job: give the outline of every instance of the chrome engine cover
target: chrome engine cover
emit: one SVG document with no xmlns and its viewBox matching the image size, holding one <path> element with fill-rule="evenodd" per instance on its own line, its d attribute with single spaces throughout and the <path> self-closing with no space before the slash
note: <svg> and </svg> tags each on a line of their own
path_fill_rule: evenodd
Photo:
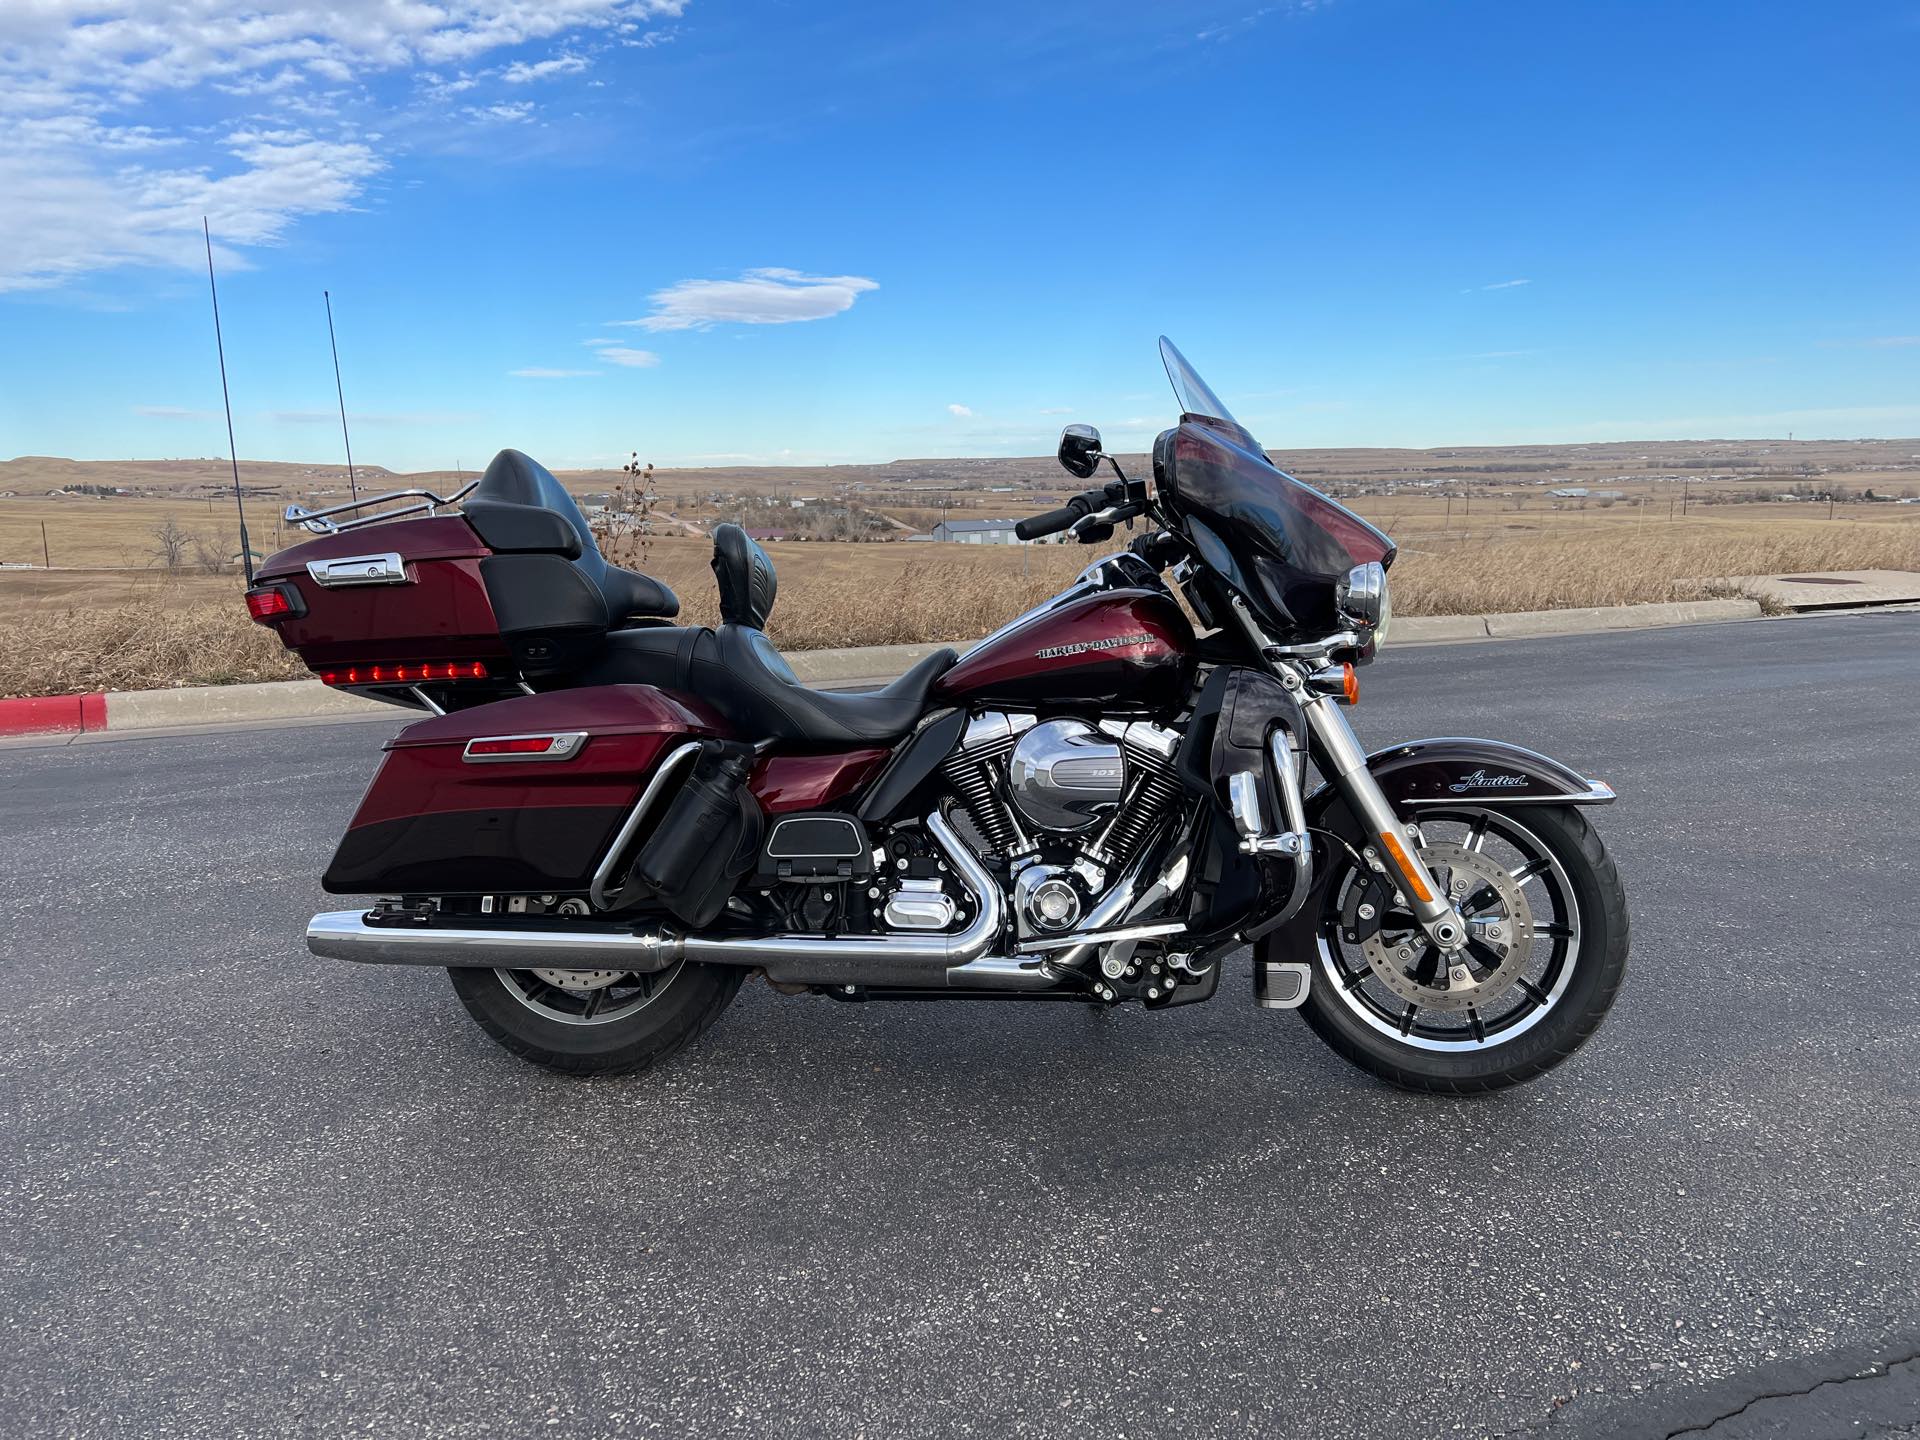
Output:
<svg viewBox="0 0 1920 1440">
<path fill-rule="evenodd" d="M 1086 829 L 1120 805 L 1126 784 L 1126 766 L 1121 745 L 1088 723 L 1075 719 L 1057 719 L 1033 726 L 1018 740 L 1008 761 L 1009 796 L 1015 809 L 1028 822 L 1045 830 L 1069 834 Z"/>
</svg>

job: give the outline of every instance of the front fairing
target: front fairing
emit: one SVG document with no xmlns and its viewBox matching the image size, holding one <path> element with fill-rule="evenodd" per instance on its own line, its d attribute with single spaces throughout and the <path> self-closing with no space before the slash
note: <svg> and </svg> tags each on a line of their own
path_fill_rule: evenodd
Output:
<svg viewBox="0 0 1920 1440">
<path fill-rule="evenodd" d="M 1353 567 L 1370 562 L 1390 565 L 1396 553 L 1392 540 L 1365 520 L 1275 467 L 1249 434 L 1235 423 L 1190 414 L 1156 441 L 1154 455 L 1156 485 L 1163 504 L 1172 512 L 1203 563 L 1248 604 L 1265 627 L 1280 637 L 1318 639 L 1344 628 L 1337 607 L 1337 587 Z"/>
</svg>

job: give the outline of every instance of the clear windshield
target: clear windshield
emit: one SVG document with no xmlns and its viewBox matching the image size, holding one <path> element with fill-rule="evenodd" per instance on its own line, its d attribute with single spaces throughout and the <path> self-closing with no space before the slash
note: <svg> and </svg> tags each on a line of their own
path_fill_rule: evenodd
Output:
<svg viewBox="0 0 1920 1440">
<path fill-rule="evenodd" d="M 1160 354 L 1183 413 L 1219 420 L 1243 429 L 1222 402 L 1169 339 L 1163 335 L 1159 340 Z"/>
</svg>

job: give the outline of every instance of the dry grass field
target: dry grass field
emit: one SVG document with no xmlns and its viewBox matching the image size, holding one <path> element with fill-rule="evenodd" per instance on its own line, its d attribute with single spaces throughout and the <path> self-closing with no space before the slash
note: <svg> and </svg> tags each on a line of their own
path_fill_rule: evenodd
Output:
<svg viewBox="0 0 1920 1440">
<path fill-rule="evenodd" d="M 1400 541 L 1393 593 L 1399 614 L 1473 613 L 1697 598 L 1725 590 L 1715 577 L 1837 568 L 1920 569 L 1920 507 L 1886 499 L 1920 491 L 1920 441 L 1537 447 L 1520 450 L 1275 452 L 1280 464 L 1341 498 Z M 200 540 L 214 565 L 237 552 L 229 473 L 222 462 L 87 462 L 24 460 L 0 463 L 0 562 L 41 564 L 43 531 L 54 569 L 0 570 L 0 696 L 279 678 L 305 673 L 241 608 L 237 574 L 204 574 L 191 541 Z M 789 649 L 975 638 L 1062 586 L 1098 551 L 1074 546 L 1009 547 L 890 543 L 787 542 L 773 545 L 781 591 L 770 630 Z M 919 529 L 938 517 L 1034 514 L 1073 487 L 1048 459 L 913 462 L 799 471 L 668 471 L 656 476 L 659 509 L 701 533 L 746 495 L 856 504 Z M 286 501 L 344 498 L 345 473 L 321 467 L 243 464 L 254 550 L 265 553 L 300 539 L 277 519 Z M 716 621 L 709 540 L 699 533 L 662 535 L 625 559 L 675 587 L 690 623 Z M 457 476 L 365 473 L 362 486 L 456 488 Z M 177 569 L 165 569 L 154 532 L 168 522 L 190 538 Z M 579 494 L 610 490 L 617 476 L 589 473 L 564 477 Z M 1762 500 L 1798 488 L 1839 502 Z M 70 492 L 75 484 L 133 491 L 101 497 Z M 1613 494 L 1554 497 L 1566 487 Z"/>
</svg>

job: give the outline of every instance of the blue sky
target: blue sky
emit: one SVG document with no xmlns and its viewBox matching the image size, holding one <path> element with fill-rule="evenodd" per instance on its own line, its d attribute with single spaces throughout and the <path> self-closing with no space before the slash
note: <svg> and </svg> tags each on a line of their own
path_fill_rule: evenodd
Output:
<svg viewBox="0 0 1920 1440">
<path fill-rule="evenodd" d="M 103 458 L 225 454 L 198 218 L 212 215 L 241 454 L 332 462 L 339 440 L 321 290 L 332 290 L 357 457 L 403 469 L 475 464 L 510 444 L 564 467 L 615 462 L 634 449 L 660 463 L 860 461 L 934 455 L 1045 453 L 1063 420 L 1096 422 L 1114 447 L 1142 447 L 1173 410 L 1152 343 L 1165 330 L 1269 446 L 1418 445 L 1673 437 L 1917 435 L 1920 421 L 1920 3 L 1588 5 L 1380 0 L 887 4 L 721 0 L 321 0 L 243 9 L 209 0 L 47 0 L 0 11 L 0 451 Z"/>
</svg>

